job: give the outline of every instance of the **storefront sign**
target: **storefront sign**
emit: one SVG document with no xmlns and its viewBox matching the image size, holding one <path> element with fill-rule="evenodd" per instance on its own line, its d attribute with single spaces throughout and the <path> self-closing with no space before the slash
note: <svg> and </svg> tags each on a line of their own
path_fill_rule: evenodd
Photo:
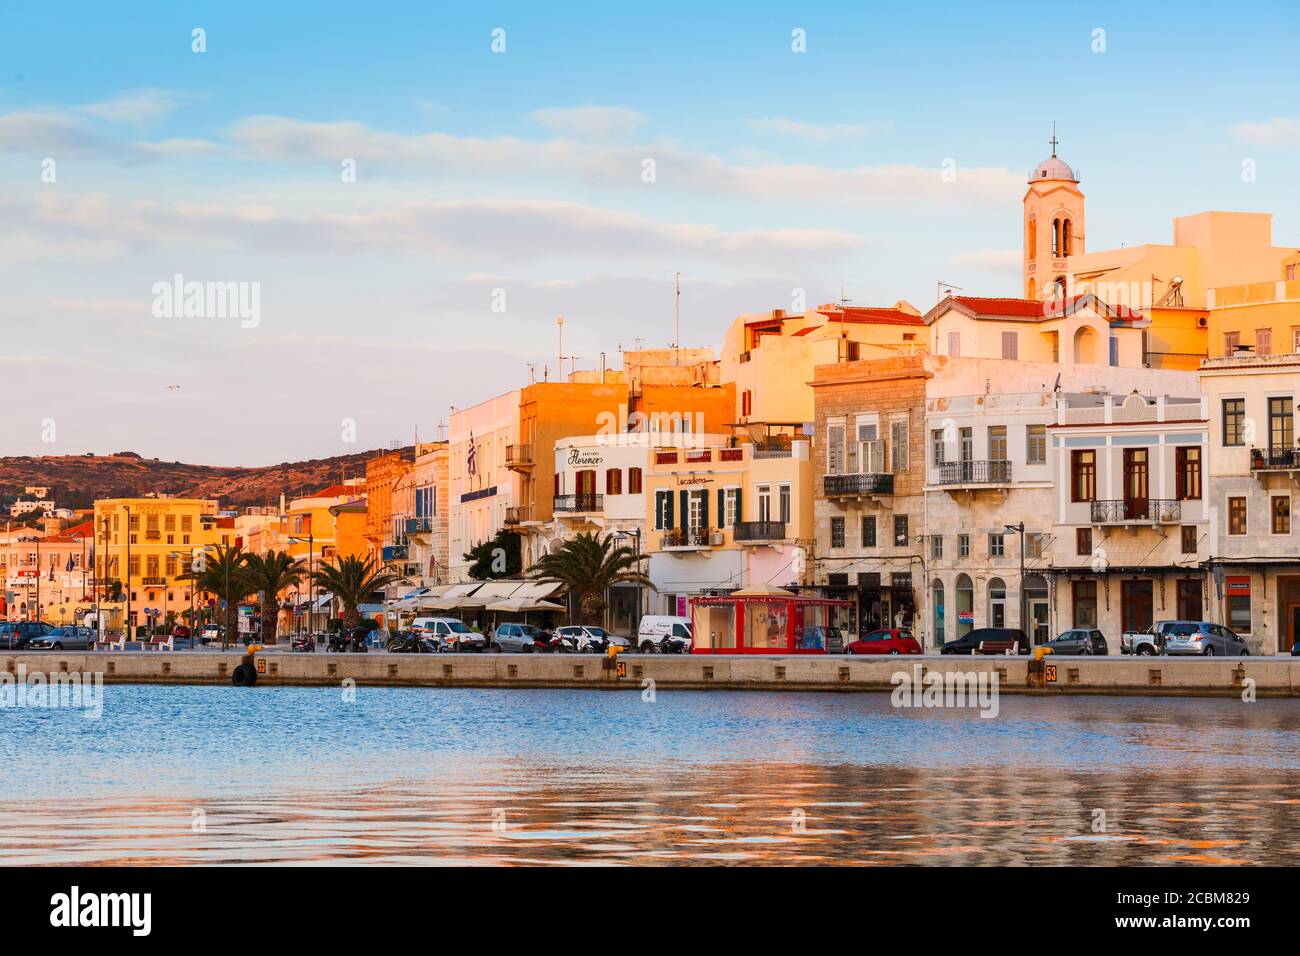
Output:
<svg viewBox="0 0 1300 956">
<path fill-rule="evenodd" d="M 711 483 L 712 479 L 700 476 L 679 476 L 676 482 L 678 486 L 692 486 L 707 485 Z"/>
<path fill-rule="evenodd" d="M 569 466 L 597 466 L 603 463 L 603 456 L 592 453 L 584 453 L 577 449 L 570 450 L 567 462 Z"/>
<path fill-rule="evenodd" d="M 1242 576 L 1227 576 L 1225 579 L 1225 590 L 1227 595 L 1232 596 L 1249 596 L 1251 592 L 1251 578 L 1247 575 Z"/>
</svg>

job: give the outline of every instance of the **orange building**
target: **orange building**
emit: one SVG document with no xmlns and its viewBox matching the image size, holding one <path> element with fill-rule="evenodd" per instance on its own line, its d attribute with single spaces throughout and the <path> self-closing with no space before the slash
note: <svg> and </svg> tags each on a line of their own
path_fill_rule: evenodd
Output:
<svg viewBox="0 0 1300 956">
<path fill-rule="evenodd" d="M 366 464 L 366 501 L 364 531 L 366 550 L 377 563 L 384 562 L 387 557 L 384 550 L 393 546 L 393 490 L 399 480 L 413 469 L 415 463 L 394 452 L 368 460 Z"/>
</svg>

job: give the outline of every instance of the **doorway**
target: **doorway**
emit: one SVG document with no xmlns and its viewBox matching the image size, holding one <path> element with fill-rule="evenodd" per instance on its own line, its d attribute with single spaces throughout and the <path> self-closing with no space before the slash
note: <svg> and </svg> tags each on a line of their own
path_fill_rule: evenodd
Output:
<svg viewBox="0 0 1300 956">
<path fill-rule="evenodd" d="M 1142 631 L 1150 627 L 1153 621 L 1153 585 L 1152 580 L 1126 580 L 1121 582 L 1121 628 L 1123 632 Z"/>
<path fill-rule="evenodd" d="M 1126 520 L 1144 520 L 1149 517 L 1149 479 L 1148 448 L 1126 448 L 1123 452 L 1123 470 L 1124 512 Z"/>
</svg>

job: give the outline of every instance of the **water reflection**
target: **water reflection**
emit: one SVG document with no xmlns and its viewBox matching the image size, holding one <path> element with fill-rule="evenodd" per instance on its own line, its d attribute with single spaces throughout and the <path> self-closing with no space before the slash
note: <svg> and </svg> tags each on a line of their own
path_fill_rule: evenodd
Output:
<svg viewBox="0 0 1300 956">
<path fill-rule="evenodd" d="M 110 688 L 102 722 L 62 712 L 0 713 L 0 753 L 9 772 L 0 785 L 0 863 L 208 863 L 695 864 L 1194 864 L 1295 863 L 1300 845 L 1300 736 L 1293 702 L 1075 698 L 1052 701 L 1005 697 L 997 720 L 948 711 L 894 712 L 883 695 L 661 693 L 653 705 L 636 695 L 545 691 L 461 691 L 360 689 L 354 705 L 325 689 Z"/>
</svg>

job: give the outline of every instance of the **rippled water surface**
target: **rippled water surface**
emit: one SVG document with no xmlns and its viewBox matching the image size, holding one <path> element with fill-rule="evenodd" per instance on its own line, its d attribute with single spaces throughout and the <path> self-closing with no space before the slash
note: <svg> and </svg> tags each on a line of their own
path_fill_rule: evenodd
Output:
<svg viewBox="0 0 1300 956">
<path fill-rule="evenodd" d="M 1300 702 L 1080 697 L 1003 697 L 995 720 L 958 710 L 894 710 L 884 694 L 662 692 L 650 703 L 635 692 L 359 688 L 349 704 L 338 689 L 112 686 L 98 721 L 71 710 L 0 710 L 0 863 L 734 863 L 1119 864 L 1300 863 Z"/>
</svg>

